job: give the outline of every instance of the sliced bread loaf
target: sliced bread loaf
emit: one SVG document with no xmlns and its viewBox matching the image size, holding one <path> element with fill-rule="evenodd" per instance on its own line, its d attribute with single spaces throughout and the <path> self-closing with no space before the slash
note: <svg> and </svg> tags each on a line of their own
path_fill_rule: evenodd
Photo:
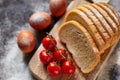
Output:
<svg viewBox="0 0 120 80">
<path fill-rule="evenodd" d="M 115 33 L 118 32 L 118 28 L 117 25 L 112 19 L 106 11 L 103 11 L 105 10 L 95 4 L 90 5 L 92 6 L 97 9 L 97 10 L 105 19 L 111 27 Z"/>
<path fill-rule="evenodd" d="M 95 4 L 97 5 L 104 9 L 111 17 L 117 25 L 117 26 L 119 29 L 119 30 L 120 31 L 120 23 L 119 13 L 111 6 L 105 3 L 101 2 Z M 111 44 L 113 45 L 114 43 L 115 42 L 116 42 L 117 38 L 116 40 L 114 39 L 112 40 L 115 41 Z M 118 37 L 119 35 L 120 32 L 119 32 L 118 31 Z"/>
<path fill-rule="evenodd" d="M 66 44 L 66 46 L 71 53 L 73 57 L 73 58 L 78 66 L 79 67 L 80 67 L 82 72 L 84 73 L 88 73 L 92 71 L 99 62 L 100 60 L 100 56 L 97 48 L 92 38 L 86 29 L 79 23 L 75 21 L 67 21 L 69 22 L 65 22 L 59 29 L 58 32 L 60 40 Z"/>
<path fill-rule="evenodd" d="M 104 45 L 105 45 L 105 43 L 103 39 L 97 30 L 93 22 L 89 19 L 85 13 L 79 10 L 75 9 L 71 11 L 67 14 L 65 19 L 67 20 L 65 20 L 66 22 L 69 21 L 74 20 L 82 24 L 87 30 L 90 34 L 94 40 L 96 44 L 99 49 L 100 53 L 103 53 L 105 49 L 106 49 Z"/>
<path fill-rule="evenodd" d="M 115 43 L 118 37 L 118 33 L 119 29 L 118 29 L 117 25 L 109 15 L 106 11 L 97 5 L 95 4 L 90 5 L 92 6 L 97 9 L 97 10 L 104 18 L 110 26 L 114 32 L 115 33 L 113 37 L 113 40 L 111 42 L 111 46 Z"/>
<path fill-rule="evenodd" d="M 111 37 L 110 41 L 111 40 L 112 41 L 113 37 L 114 39 L 114 34 L 115 34 L 111 27 L 110 26 L 104 18 L 93 6 L 89 5 L 85 5 L 83 6 L 87 8 L 92 12 L 93 12 L 95 16 L 99 19 L 104 28 L 108 33 Z M 111 42 L 110 42 L 110 43 L 111 43 Z"/>
<path fill-rule="evenodd" d="M 106 49 L 110 47 L 110 37 L 107 32 L 103 27 L 100 22 L 94 14 L 88 9 L 82 6 L 81 7 L 77 7 L 77 9 L 80 9 L 82 11 L 92 20 L 100 34 L 104 40 L 106 44 L 105 43 Z"/>
<path fill-rule="evenodd" d="M 103 2 L 98 2 L 100 3 L 94 3 L 104 9 L 111 17 L 118 26 L 119 28 L 120 24 L 120 21 L 118 13 L 113 7 Z"/>
</svg>

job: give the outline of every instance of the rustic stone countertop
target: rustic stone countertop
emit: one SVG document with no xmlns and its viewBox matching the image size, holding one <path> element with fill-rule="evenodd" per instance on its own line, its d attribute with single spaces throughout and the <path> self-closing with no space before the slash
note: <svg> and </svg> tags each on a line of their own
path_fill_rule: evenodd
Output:
<svg viewBox="0 0 120 80">
<path fill-rule="evenodd" d="M 35 80 L 31 74 L 29 70 L 28 65 L 29 61 L 36 50 L 40 44 L 41 43 L 41 39 L 45 36 L 45 32 L 49 32 L 53 26 L 54 24 L 58 19 L 54 19 L 50 27 L 43 31 L 34 31 L 30 26 L 28 22 L 29 16 L 33 13 L 37 11 L 44 11 L 50 13 L 49 8 L 49 0 L 0 0 L 0 80 Z M 119 43 L 111 56 L 111 57 L 106 65 L 105 69 L 104 70 L 101 74 L 99 78 L 99 80 L 120 80 L 120 43 Z M 23 54 L 19 49 L 16 42 L 17 36 L 20 31 L 24 29 L 27 29 L 35 33 L 37 41 L 37 43 L 36 47 L 33 52 L 28 55 L 23 55 Z M 113 7 L 115 7 L 120 13 L 120 0 L 111 0 L 110 3 Z"/>
</svg>

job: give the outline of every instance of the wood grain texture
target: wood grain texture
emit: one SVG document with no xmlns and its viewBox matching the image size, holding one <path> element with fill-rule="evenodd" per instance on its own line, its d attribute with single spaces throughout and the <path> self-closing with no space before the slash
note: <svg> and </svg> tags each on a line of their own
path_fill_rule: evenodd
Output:
<svg viewBox="0 0 120 80">
<path fill-rule="evenodd" d="M 106 63 L 106 62 L 114 49 L 119 40 L 118 40 L 115 45 L 105 51 L 105 54 L 102 55 L 101 61 L 95 69 L 96 70 L 94 70 L 88 74 L 84 74 L 81 72 L 79 68 L 78 67 L 73 75 L 69 75 L 61 74 L 60 76 L 54 77 L 49 76 L 49 75 L 46 70 L 46 66 L 45 66 L 41 63 L 39 59 L 39 55 L 40 51 L 44 49 L 42 45 L 40 45 L 40 46 L 37 51 L 36 51 L 29 64 L 29 66 L 30 70 L 35 77 L 40 80 L 96 80 L 97 77 L 100 72 L 103 68 Z M 51 31 L 50 34 L 54 37 L 56 38 L 58 44 L 56 45 L 59 47 L 61 47 L 66 48 L 60 43 L 57 30 L 60 25 L 64 22 L 64 15 L 55 25 Z M 73 9 L 79 5 L 82 4 L 86 3 L 84 4 L 90 3 L 84 0 L 75 0 L 73 1 L 72 1 L 68 7 L 67 12 L 72 9 Z M 71 55 L 68 56 L 71 58 Z"/>
</svg>

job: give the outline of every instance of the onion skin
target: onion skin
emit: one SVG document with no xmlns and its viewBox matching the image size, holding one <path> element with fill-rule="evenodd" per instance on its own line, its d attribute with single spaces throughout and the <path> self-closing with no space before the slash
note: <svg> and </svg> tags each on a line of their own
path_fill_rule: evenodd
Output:
<svg viewBox="0 0 120 80">
<path fill-rule="evenodd" d="M 32 28 L 36 30 L 42 30 L 48 27 L 51 23 L 51 17 L 48 13 L 44 12 L 35 12 L 34 15 L 33 13 L 29 19 L 29 22 Z"/>
<path fill-rule="evenodd" d="M 58 17 L 62 16 L 65 12 L 66 10 L 67 4 L 67 0 L 50 0 L 50 9 L 52 13 L 53 16 Z"/>
<path fill-rule="evenodd" d="M 18 35 L 17 40 L 18 47 L 25 53 L 29 53 L 32 52 L 35 47 L 36 44 L 36 40 L 32 32 L 31 32 L 27 30 L 25 30 L 21 31 Z"/>
</svg>

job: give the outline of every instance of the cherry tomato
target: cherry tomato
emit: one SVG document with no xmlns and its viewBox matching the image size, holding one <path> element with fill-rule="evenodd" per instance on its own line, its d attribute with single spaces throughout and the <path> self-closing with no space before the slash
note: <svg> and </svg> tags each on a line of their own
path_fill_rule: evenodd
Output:
<svg viewBox="0 0 120 80">
<path fill-rule="evenodd" d="M 61 48 L 62 49 L 55 50 L 54 55 L 54 59 L 61 62 L 62 61 L 64 61 L 68 56 L 65 50 Z"/>
<path fill-rule="evenodd" d="M 52 51 L 54 51 L 57 43 L 55 39 L 56 38 L 54 38 L 49 35 L 47 35 L 44 39 L 43 37 L 42 43 L 45 49 Z"/>
<path fill-rule="evenodd" d="M 62 64 L 62 71 L 66 74 L 73 74 L 74 73 L 76 68 L 75 67 L 72 63 L 72 61 L 71 60 L 67 60 L 63 62 L 65 63 Z"/>
<path fill-rule="evenodd" d="M 47 70 L 50 75 L 52 76 L 56 76 L 60 75 L 61 71 L 61 67 L 56 64 L 58 63 L 54 62 L 50 62 L 48 66 L 47 65 Z"/>
<path fill-rule="evenodd" d="M 46 51 L 48 50 L 42 50 L 39 55 L 39 57 L 42 63 L 47 64 L 51 61 L 53 60 L 53 53 L 51 52 Z"/>
</svg>

